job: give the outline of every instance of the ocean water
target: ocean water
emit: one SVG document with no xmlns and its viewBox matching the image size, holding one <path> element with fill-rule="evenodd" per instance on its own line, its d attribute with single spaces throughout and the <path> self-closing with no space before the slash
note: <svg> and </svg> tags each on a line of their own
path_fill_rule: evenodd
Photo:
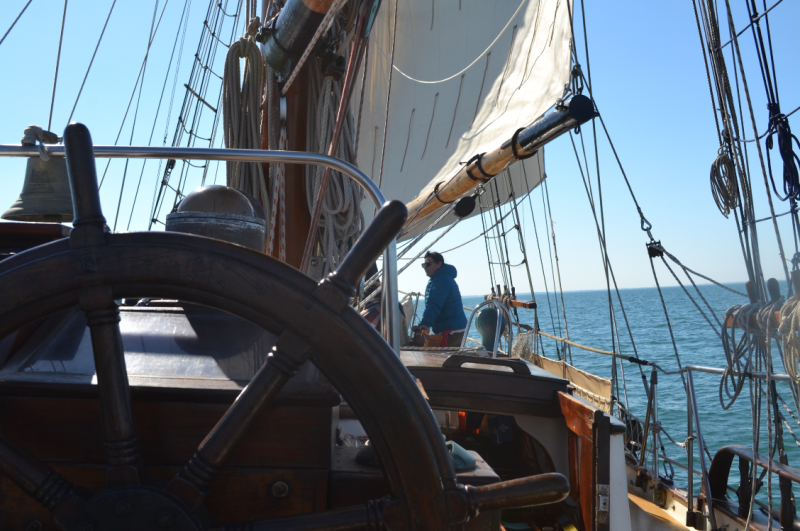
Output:
<svg viewBox="0 0 800 531">
<path fill-rule="evenodd" d="M 700 424 L 707 448 L 712 456 L 722 446 L 732 444 L 753 448 L 753 424 L 748 383 L 731 407 L 725 411 L 720 404 L 720 375 L 694 372 L 693 376 L 697 396 Z M 725 368 L 726 362 L 720 339 L 680 287 L 667 287 L 662 290 L 681 364 Z M 678 364 L 657 288 L 619 290 L 639 357 L 656 363 L 666 371 L 676 371 Z M 605 290 L 565 292 L 563 296 L 570 339 L 581 344 L 608 351 L 612 350 L 608 296 Z M 683 443 L 687 435 L 686 392 L 680 375 L 658 374 L 658 419 L 675 441 Z M 635 416 L 644 419 L 647 399 L 638 365 L 623 360 L 624 380 L 618 364 L 619 399 Z M 560 300 L 551 292 L 548 297 L 543 293 L 536 293 L 541 330 L 564 338 L 564 320 Z M 612 357 L 571 347 L 572 365 L 605 378 L 611 378 Z M 697 286 L 720 321 L 728 307 L 748 303 L 746 298 L 711 284 Z M 618 302 L 614 295 L 614 303 L 622 355 L 633 355 L 633 349 Z M 785 433 L 784 440 L 790 466 L 800 467 L 800 448 L 789 433 Z M 683 464 L 687 464 L 686 451 L 663 437 L 666 454 Z M 765 403 L 762 399 L 760 454 L 767 455 L 767 420 Z M 788 383 L 777 382 L 777 390 L 797 417 Z M 545 338 L 544 353 L 551 358 L 558 356 L 556 342 Z M 686 487 L 687 471 L 674 466 L 675 484 Z M 518 310 L 520 322 L 533 326 L 534 310 Z M 773 345 L 773 364 L 775 372 L 784 373 L 783 362 Z M 717 328 L 716 323 L 692 286 L 687 286 L 689 291 Z M 728 483 L 735 488 L 738 484 L 738 467 L 734 460 Z M 800 428 L 782 405 L 781 412 L 788 420 L 790 427 L 800 436 Z M 484 297 L 463 297 L 464 306 L 475 307 Z M 777 475 L 773 477 L 773 504 L 777 506 L 779 498 Z M 766 483 L 757 496 L 766 503 L 768 496 Z M 700 470 L 698 450 L 695 442 L 694 469 Z M 744 294 L 744 282 L 728 286 Z M 474 339 L 481 339 L 474 326 L 469 335 Z M 530 300 L 529 294 L 518 294 L 518 300 Z M 643 367 L 649 382 L 651 368 Z M 423 311 L 424 301 L 420 300 L 418 315 Z M 698 476 L 695 481 L 695 494 L 700 485 Z M 667 475 L 662 464 L 661 475 Z"/>
</svg>

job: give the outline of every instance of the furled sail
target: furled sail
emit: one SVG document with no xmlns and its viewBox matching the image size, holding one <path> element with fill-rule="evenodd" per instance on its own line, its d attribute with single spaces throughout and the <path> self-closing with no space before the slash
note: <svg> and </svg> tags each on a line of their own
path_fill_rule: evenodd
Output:
<svg viewBox="0 0 800 531">
<path fill-rule="evenodd" d="M 396 1 L 384 0 L 371 35 L 367 60 L 357 79 L 364 81 L 363 92 L 357 85 L 352 102 L 353 115 L 359 123 L 357 160 L 360 168 L 379 184 L 386 197 L 407 202 L 421 195 L 428 196 L 439 183 L 448 179 L 471 157 L 498 147 L 519 128 L 529 125 L 561 98 L 570 74 L 570 11 L 572 7 L 570 0 L 412 0 Z M 516 163 L 510 170 L 515 194 L 519 196 L 538 185 L 542 178 L 544 161 L 540 151 L 535 157 Z M 498 179 L 501 202 L 509 199 L 508 179 Z M 389 79 L 394 37 L 393 73 Z M 371 217 L 373 207 L 367 207 L 366 216 Z M 386 138 L 384 151 L 384 127 L 386 123 Z M 450 222 L 447 217 L 439 225 Z"/>
</svg>

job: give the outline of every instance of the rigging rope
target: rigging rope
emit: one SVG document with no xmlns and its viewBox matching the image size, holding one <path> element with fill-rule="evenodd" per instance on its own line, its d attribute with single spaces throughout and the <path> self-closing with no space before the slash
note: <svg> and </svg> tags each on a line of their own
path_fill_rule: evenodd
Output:
<svg viewBox="0 0 800 531">
<path fill-rule="evenodd" d="M 145 58 L 144 68 L 141 73 L 141 84 L 139 84 L 139 93 L 137 99 L 131 131 L 129 145 L 133 145 L 133 138 L 135 133 L 138 116 L 145 79 L 147 63 Z M 130 159 L 126 157 L 121 183 L 117 206 L 112 230 L 116 231 L 118 221 L 121 208 L 122 199 L 124 194 L 125 185 Z M 151 43 L 154 37 L 154 27 L 159 1 L 156 0 L 154 7 L 149 36 L 149 42 Z M 167 3 L 166 1 L 163 8 L 166 8 Z"/>
<path fill-rule="evenodd" d="M 0 46 L 3 42 L 9 34 L 15 25 L 24 13 L 32 1 L 33 0 L 28 0 L 28 1 L 21 11 L 12 23 L 9 28 L 0 40 Z"/>
<path fill-rule="evenodd" d="M 63 38 L 67 8 L 68 0 L 64 0 L 64 6 L 59 41 L 53 86 L 47 130 L 51 129 L 55 95 L 56 95 L 56 91 L 60 60 Z"/>
<path fill-rule="evenodd" d="M 142 75 L 147 63 L 151 46 L 160 26 L 161 21 L 169 0 L 167 0 L 162 8 L 162 10 L 154 30 L 150 32 L 150 36 L 143 60 L 138 74 L 121 123 L 114 144 L 117 145 L 123 129 L 131 105 L 140 81 Z M 112 159 L 109 158 L 99 183 L 99 187 L 102 187 L 105 177 Z"/>
<path fill-rule="evenodd" d="M 220 82 L 216 107 L 208 106 L 202 102 L 210 100 L 207 93 L 212 83 L 211 75 L 221 80 L 208 66 L 214 64 L 219 43 L 228 48 L 234 41 L 242 6 L 243 0 L 239 0 L 235 17 L 231 25 L 227 44 L 223 43 L 219 37 L 224 27 L 226 14 L 224 10 L 228 3 L 210 0 L 192 64 L 188 82 L 184 85 L 185 89 L 183 100 L 171 142 L 171 146 L 197 147 L 197 140 L 209 137 L 201 137 L 197 132 L 208 122 L 205 118 L 206 108 L 212 109 L 213 117 L 210 126 L 212 131 L 206 147 L 213 147 L 216 142 L 219 125 L 222 120 L 221 105 L 223 86 Z M 168 161 L 162 175 L 160 162 L 157 171 L 158 180 L 154 185 L 154 199 L 149 223 L 164 223 L 157 219 L 161 212 L 167 189 L 175 192 L 173 207 L 183 196 L 181 190 L 187 187 L 191 169 L 185 161 L 181 161 L 181 166 L 178 172 L 178 184 L 174 186 L 170 184 L 176 160 Z M 188 25 L 184 24 L 183 35 L 178 55 L 162 145 L 166 144 L 176 90 L 186 32 Z M 205 165 L 199 184 L 204 185 L 210 165 Z M 216 164 L 217 172 L 219 168 L 219 160 Z M 184 142 L 184 134 L 189 136 Z M 189 12 L 192 7 L 189 1 Z"/>
<path fill-rule="evenodd" d="M 730 212 L 738 206 L 739 200 L 738 187 L 733 160 L 725 152 L 725 148 L 720 148 L 718 156 L 712 164 L 710 175 L 712 194 L 716 203 L 718 208 L 725 218 L 729 217 Z"/>
<path fill-rule="evenodd" d="M 773 189 L 778 197 L 783 201 L 788 200 L 794 204 L 800 197 L 800 179 L 796 162 L 800 162 L 800 158 L 794 152 L 792 146 L 792 140 L 800 146 L 799 142 L 796 136 L 792 134 L 787 117 L 780 112 L 779 104 L 772 103 L 767 105 L 770 111 L 768 134 L 766 141 L 766 146 L 768 151 L 772 150 L 774 146 L 773 136 L 777 134 L 778 150 L 783 162 L 784 198 L 777 190 L 772 172 L 771 159 L 767 153 L 768 170 Z"/>
<path fill-rule="evenodd" d="M 117 0 L 114 0 L 110 9 L 102 30 L 85 75 L 82 82 L 72 110 L 67 121 L 67 124 L 71 122 L 76 108 L 80 98 L 87 79 L 91 69 L 98 50 L 103 38 L 106 29 Z"/>
<path fill-rule="evenodd" d="M 790 384 L 795 402 L 796 408 L 800 398 L 800 303 L 800 296 L 796 295 L 784 303 L 780 311 L 780 325 L 779 329 L 781 340 L 783 365 L 787 373 L 791 376 L 792 380 Z"/>
</svg>

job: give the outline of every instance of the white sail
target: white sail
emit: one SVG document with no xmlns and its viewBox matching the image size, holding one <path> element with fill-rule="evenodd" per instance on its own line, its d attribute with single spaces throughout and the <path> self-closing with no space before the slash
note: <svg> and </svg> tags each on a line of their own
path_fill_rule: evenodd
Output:
<svg viewBox="0 0 800 531">
<path fill-rule="evenodd" d="M 529 125 L 561 97 L 570 73 L 570 1 L 566 0 L 406 0 L 395 2 L 385 0 L 372 31 L 362 99 L 360 72 L 352 103 L 353 115 L 360 118 L 358 166 L 380 185 L 387 198 L 407 202 L 422 194 L 427 196 L 437 184 L 448 179 L 472 156 L 498 147 L 519 128 Z M 540 183 L 544 160 L 538 155 L 511 167 L 513 189 L 518 197 Z M 395 9 L 398 4 L 393 72 L 389 94 L 390 100 L 382 177 L 381 164 Z M 508 191 L 500 190 L 501 201 L 508 200 Z M 372 207 L 367 207 L 364 215 L 372 217 Z M 497 183 L 505 189 L 504 178 Z"/>
</svg>

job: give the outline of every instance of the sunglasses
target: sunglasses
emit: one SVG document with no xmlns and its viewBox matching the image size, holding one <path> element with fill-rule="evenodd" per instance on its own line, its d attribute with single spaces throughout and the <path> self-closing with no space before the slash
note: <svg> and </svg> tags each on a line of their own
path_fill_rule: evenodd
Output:
<svg viewBox="0 0 800 531">
<path fill-rule="evenodd" d="M 422 264 L 421 265 L 422 268 L 427 268 L 433 265 L 433 262 L 426 262 Z"/>
</svg>

